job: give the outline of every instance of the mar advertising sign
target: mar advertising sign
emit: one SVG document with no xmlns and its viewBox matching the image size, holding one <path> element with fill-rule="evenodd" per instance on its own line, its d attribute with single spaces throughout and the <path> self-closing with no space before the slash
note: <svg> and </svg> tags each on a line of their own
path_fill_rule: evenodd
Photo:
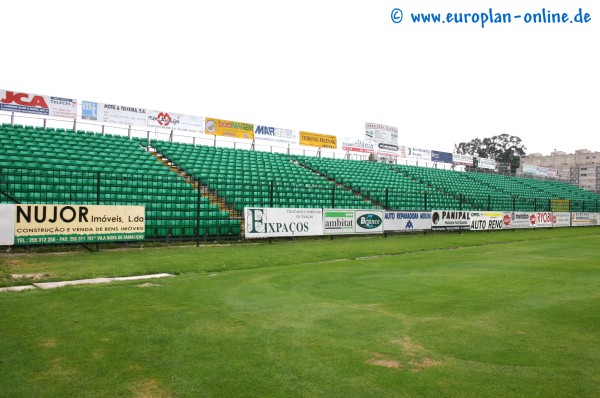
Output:
<svg viewBox="0 0 600 398">
<path fill-rule="evenodd" d="M 143 240 L 145 231 L 145 206 L 114 206 L 92 205 L 62 205 L 42 204 L 36 205 L 20 204 L 15 206 L 14 236 L 17 244 L 45 244 L 68 243 L 80 243 Z"/>
<path fill-rule="evenodd" d="M 430 230 L 432 226 L 432 212 L 406 212 L 386 211 L 384 214 L 383 227 L 384 231 L 395 231 L 408 232 Z"/>
<path fill-rule="evenodd" d="M 281 144 L 298 144 L 299 139 L 298 136 L 298 132 L 295 130 L 262 125 L 256 125 L 254 131 L 254 140 L 262 142 L 269 142 Z"/>
<path fill-rule="evenodd" d="M 50 96 L 32 94 L 12 91 L 0 90 L 0 110 L 10 112 L 24 113 L 73 119 L 77 119 L 77 101 L 73 99 Z"/>
<path fill-rule="evenodd" d="M 245 237 L 249 239 L 256 238 L 283 237 L 323 235 L 323 210 L 314 208 L 264 208 L 244 207 L 245 227 Z"/>
</svg>

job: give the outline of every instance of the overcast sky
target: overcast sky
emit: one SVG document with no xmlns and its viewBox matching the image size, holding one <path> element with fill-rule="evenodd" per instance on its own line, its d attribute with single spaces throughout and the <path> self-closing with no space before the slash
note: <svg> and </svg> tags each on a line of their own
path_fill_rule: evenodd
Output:
<svg viewBox="0 0 600 398">
<path fill-rule="evenodd" d="M 594 0 L 564 1 L 371 0 L 237 1 L 62 1 L 32 0 L 2 2 L 0 89 L 11 90 L 168 111 L 334 135 L 364 138 L 364 122 L 374 122 L 398 127 L 400 145 L 451 152 L 455 143 L 505 133 L 521 137 L 528 153 L 539 152 L 548 154 L 555 149 L 571 152 L 583 148 L 600 151 L 599 67 L 600 8 Z M 496 12 L 524 16 L 507 24 L 413 24 L 409 13 L 481 13 L 487 13 L 490 7 Z M 589 23 L 541 24 L 523 23 L 525 13 L 540 13 L 542 9 L 575 15 L 580 7 L 591 16 Z M 402 9 L 404 18 L 399 24 L 392 23 L 392 9 Z"/>
</svg>

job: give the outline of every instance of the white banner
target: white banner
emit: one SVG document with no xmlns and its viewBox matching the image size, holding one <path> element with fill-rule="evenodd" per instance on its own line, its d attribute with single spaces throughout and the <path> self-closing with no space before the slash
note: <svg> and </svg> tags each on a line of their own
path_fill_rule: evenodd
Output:
<svg viewBox="0 0 600 398">
<path fill-rule="evenodd" d="M 552 227 L 553 223 L 553 216 L 551 212 L 534 212 L 536 213 L 531 213 L 530 218 L 530 223 L 532 227 L 539 228 L 543 228 Z"/>
<path fill-rule="evenodd" d="M 384 231 L 397 231 L 406 232 L 430 230 L 432 226 L 432 212 L 403 212 L 387 211 L 384 213 L 383 228 Z"/>
<path fill-rule="evenodd" d="M 470 229 L 470 211 L 443 210 L 432 210 L 432 229 Z"/>
<path fill-rule="evenodd" d="M 198 116 L 192 116 L 175 113 L 152 110 L 147 110 L 147 126 L 184 132 L 198 132 L 202 131 L 203 125 L 203 118 Z"/>
<path fill-rule="evenodd" d="M 571 226 L 571 213 L 565 212 L 554 212 L 553 215 L 553 227 L 567 227 Z"/>
<path fill-rule="evenodd" d="M 147 109 L 110 104 L 106 104 L 86 101 L 82 101 L 82 119 L 87 120 L 92 120 L 104 123 L 123 124 L 147 127 Z"/>
<path fill-rule="evenodd" d="M 358 211 L 358 209 L 355 213 L 355 229 L 356 233 L 360 233 L 364 234 L 371 233 L 383 233 L 383 212 L 374 210 Z"/>
<path fill-rule="evenodd" d="M 314 208 L 264 208 L 244 207 L 244 213 L 246 230 L 245 237 L 249 239 L 256 238 L 308 236 L 323 235 L 323 210 Z"/>
<path fill-rule="evenodd" d="M 428 162 L 432 161 L 431 160 L 431 150 L 427 149 L 424 149 L 409 147 L 407 153 L 407 157 L 414 158 L 417 160 L 422 160 Z"/>
<path fill-rule="evenodd" d="M 588 226 L 597 225 L 598 221 L 596 213 L 584 212 L 575 212 L 571 214 L 571 225 L 575 227 L 576 226 Z"/>
<path fill-rule="evenodd" d="M 365 125 L 365 136 L 366 140 L 373 141 L 377 152 L 383 151 L 384 152 L 398 153 L 398 129 L 399 128 L 382 124 L 366 122 Z"/>
<path fill-rule="evenodd" d="M 473 166 L 473 162 L 474 158 L 472 155 L 460 154 L 453 153 L 452 156 L 452 160 L 454 164 L 458 165 Z"/>
<path fill-rule="evenodd" d="M 0 204 L 0 246 L 5 245 L 14 245 L 15 241 L 14 236 L 15 229 L 15 225 L 16 205 L 12 204 Z"/>
<path fill-rule="evenodd" d="M 484 158 L 478 158 L 478 163 L 477 167 L 480 168 L 494 170 L 496 169 L 496 162 L 494 159 Z"/>
<path fill-rule="evenodd" d="M 355 138 L 346 137 L 342 139 L 342 150 L 347 151 L 353 152 L 370 153 L 374 153 L 375 149 L 375 145 L 372 141 L 368 141 Z"/>
<path fill-rule="evenodd" d="M 324 209 L 323 226 L 324 234 L 328 235 L 339 234 L 355 234 L 355 210 L 333 209 Z"/>
<path fill-rule="evenodd" d="M 470 215 L 471 221 L 470 230 L 499 230 L 504 228 L 504 213 L 500 212 L 487 212 L 471 212 Z"/>
<path fill-rule="evenodd" d="M 41 95 L 10 91 L 0 90 L 0 110 L 10 112 L 27 113 L 39 115 L 75 119 L 77 118 L 77 101 L 73 99 Z"/>
<path fill-rule="evenodd" d="M 269 126 L 261 125 L 255 125 L 254 130 L 254 139 L 259 142 L 264 143 L 292 144 L 297 145 L 299 142 L 299 135 L 297 130 L 278 128 Z"/>
</svg>

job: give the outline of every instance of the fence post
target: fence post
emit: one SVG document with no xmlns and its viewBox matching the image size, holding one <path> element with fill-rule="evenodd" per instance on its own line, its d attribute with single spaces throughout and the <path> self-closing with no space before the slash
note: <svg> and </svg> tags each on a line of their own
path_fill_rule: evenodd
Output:
<svg viewBox="0 0 600 398">
<path fill-rule="evenodd" d="M 428 193 L 426 190 L 424 193 L 424 211 L 427 211 L 428 207 Z"/>
<path fill-rule="evenodd" d="M 200 243 L 200 214 L 201 196 L 200 185 L 200 181 L 198 178 L 197 189 L 197 201 L 196 222 L 196 247 L 199 247 Z"/>
<path fill-rule="evenodd" d="M 490 211 L 491 211 L 491 194 L 488 194 L 488 201 L 487 210 Z"/>
<path fill-rule="evenodd" d="M 332 187 L 332 208 L 335 208 L 335 196 L 336 188 L 335 183 Z"/>
<path fill-rule="evenodd" d="M 390 209 L 389 202 L 389 188 L 386 188 L 385 193 L 385 209 L 389 210 Z"/>
</svg>

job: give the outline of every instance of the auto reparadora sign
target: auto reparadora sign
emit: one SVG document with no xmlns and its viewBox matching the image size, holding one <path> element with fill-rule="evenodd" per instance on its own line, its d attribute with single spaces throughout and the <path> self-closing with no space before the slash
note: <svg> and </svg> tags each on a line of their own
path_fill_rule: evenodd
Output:
<svg viewBox="0 0 600 398">
<path fill-rule="evenodd" d="M 0 90 L 0 110 L 10 112 L 26 113 L 40 115 L 57 117 L 73 119 L 77 119 L 77 101 L 73 99 L 51 96 L 41 95 L 12 91 Z"/>
<path fill-rule="evenodd" d="M 13 231 L 15 244 L 47 244 L 80 243 L 143 240 L 145 231 L 145 206 L 118 206 L 86 205 L 16 204 L 14 208 L 14 217 L 7 227 Z"/>
<path fill-rule="evenodd" d="M 386 211 L 384 214 L 383 227 L 384 231 L 397 231 L 408 232 L 430 230 L 432 226 L 432 212 L 418 212 Z"/>
</svg>

